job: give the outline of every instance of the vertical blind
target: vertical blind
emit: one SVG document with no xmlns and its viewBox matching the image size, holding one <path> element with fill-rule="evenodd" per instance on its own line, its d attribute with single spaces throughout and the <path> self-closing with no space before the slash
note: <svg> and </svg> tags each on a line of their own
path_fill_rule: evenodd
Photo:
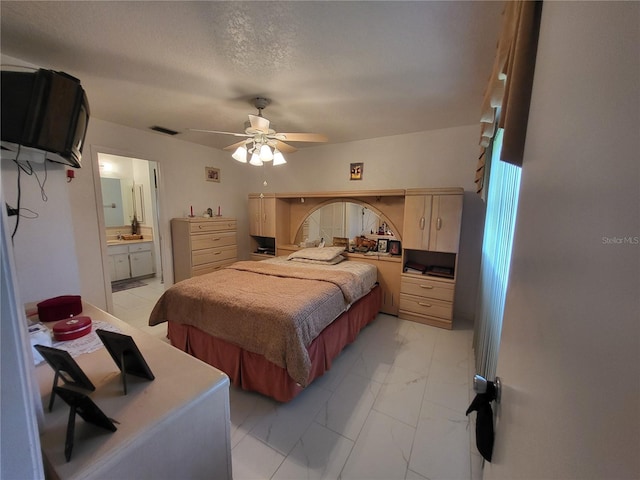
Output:
<svg viewBox="0 0 640 480">
<path fill-rule="evenodd" d="M 499 160 L 502 146 L 503 130 L 498 128 L 491 151 L 490 168 L 487 196 L 487 206 L 481 263 L 478 300 L 475 323 L 474 344 L 476 355 L 476 372 L 492 380 L 495 376 L 507 287 L 520 184 L 521 168 Z"/>
</svg>

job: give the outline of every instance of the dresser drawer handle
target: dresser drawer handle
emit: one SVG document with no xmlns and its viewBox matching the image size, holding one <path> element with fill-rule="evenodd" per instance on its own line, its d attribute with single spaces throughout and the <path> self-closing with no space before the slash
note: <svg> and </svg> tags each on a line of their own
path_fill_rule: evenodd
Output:
<svg viewBox="0 0 640 480">
<path fill-rule="evenodd" d="M 216 242 L 221 240 L 221 238 L 215 238 L 211 239 L 212 242 Z"/>
<path fill-rule="evenodd" d="M 432 307 L 432 305 L 427 303 L 419 302 L 418 303 L 419 305 L 425 307 Z"/>
<path fill-rule="evenodd" d="M 222 253 L 220 252 L 214 252 L 214 255 L 219 255 Z"/>
<path fill-rule="evenodd" d="M 429 289 L 433 289 L 434 287 L 430 285 L 420 285 L 419 284 L 420 288 Z"/>
</svg>

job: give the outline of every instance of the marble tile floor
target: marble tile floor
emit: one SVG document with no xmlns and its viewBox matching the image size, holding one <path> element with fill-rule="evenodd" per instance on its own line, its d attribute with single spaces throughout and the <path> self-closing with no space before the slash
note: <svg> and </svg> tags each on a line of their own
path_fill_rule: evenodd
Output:
<svg viewBox="0 0 640 480">
<path fill-rule="evenodd" d="M 353 344 L 349 345 L 335 361 L 331 369 L 291 402 L 282 404 L 255 393 L 230 388 L 232 460 L 234 479 L 336 479 L 433 480 L 444 479 L 463 480 L 482 478 L 482 459 L 477 452 L 474 441 L 474 414 L 466 417 L 465 412 L 472 398 L 473 355 L 471 347 L 473 331 L 471 325 L 462 325 L 451 331 L 423 325 L 380 313 Z M 156 300 L 165 289 L 158 279 L 146 279 L 146 286 L 113 294 L 115 316 L 165 341 L 166 325 L 149 327 L 146 322 Z"/>
</svg>

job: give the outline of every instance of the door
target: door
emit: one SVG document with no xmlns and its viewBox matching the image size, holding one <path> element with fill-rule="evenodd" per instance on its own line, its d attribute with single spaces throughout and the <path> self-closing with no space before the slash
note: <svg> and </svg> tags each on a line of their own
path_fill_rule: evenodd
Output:
<svg viewBox="0 0 640 480">
<path fill-rule="evenodd" d="M 105 236 L 108 228 L 112 236 L 118 231 L 123 234 L 130 232 L 134 209 L 144 233 L 150 232 L 152 243 L 152 271 L 164 282 L 162 257 L 163 245 L 162 232 L 160 228 L 160 179 L 159 164 L 154 161 L 126 156 L 118 152 L 105 150 L 97 152 L 99 171 L 100 188 L 96 187 L 96 206 L 104 213 L 99 216 L 100 228 Z M 122 261 L 111 264 L 106 250 L 103 263 L 107 311 L 113 312 L 113 302 L 110 282 L 130 277 L 130 266 Z M 112 201 L 105 199 L 104 185 L 110 181 L 109 179 L 117 179 L 121 185 L 121 196 L 116 194 Z M 117 219 L 109 220 L 107 213 L 113 210 L 112 204 L 122 205 L 122 215 Z"/>
<path fill-rule="evenodd" d="M 129 257 L 129 253 L 118 254 L 110 255 L 113 259 L 114 264 L 114 268 L 113 273 L 115 276 L 111 278 L 111 281 L 117 281 L 130 278 L 131 277 Z"/>
<path fill-rule="evenodd" d="M 276 198 L 262 198 L 262 217 L 263 221 L 262 226 L 262 236 L 267 237 L 275 238 L 276 234 L 275 232 L 276 220 L 275 221 L 276 213 Z"/>
<path fill-rule="evenodd" d="M 457 253 L 458 251 L 463 202 L 463 195 L 434 195 L 433 200 L 428 250 L 440 252 L 444 252 Z"/>
<path fill-rule="evenodd" d="M 407 195 L 405 198 L 405 213 L 403 233 L 403 248 L 407 249 L 424 250 L 429 250 L 429 231 L 431 219 L 432 195 Z"/>
<path fill-rule="evenodd" d="M 262 199 L 260 198 L 249 198 L 248 201 L 250 228 L 250 235 L 258 236 L 262 236 L 262 227 L 261 229 L 262 221 L 261 207 Z"/>
<path fill-rule="evenodd" d="M 624 479 L 640 478 L 640 391 L 639 266 L 638 111 L 638 21 L 640 9 L 639 2 L 544 2 L 523 166 L 520 200 L 497 372 L 503 383 L 502 402 L 496 410 L 496 439 L 493 462 L 485 464 L 484 479 Z M 614 79 L 629 78 L 628 88 L 603 88 Z M 558 117 L 574 119 L 569 126 L 548 120 Z M 580 82 L 566 72 L 581 72 Z M 618 45 L 637 45 L 628 49 L 618 49 Z M 615 142 L 601 142 L 607 138 L 616 138 Z M 579 50 L 590 54 L 575 55 Z"/>
</svg>

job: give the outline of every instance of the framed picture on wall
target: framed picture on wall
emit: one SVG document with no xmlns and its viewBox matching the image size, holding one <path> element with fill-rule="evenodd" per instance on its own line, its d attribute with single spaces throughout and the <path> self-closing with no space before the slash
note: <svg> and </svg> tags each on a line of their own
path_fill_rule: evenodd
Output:
<svg viewBox="0 0 640 480">
<path fill-rule="evenodd" d="M 205 167 L 205 173 L 206 179 L 207 181 L 216 182 L 220 183 L 220 169 L 211 167 Z"/>
<path fill-rule="evenodd" d="M 360 163 L 351 163 L 350 166 L 350 180 L 362 180 L 363 170 L 363 164 L 362 162 Z"/>
</svg>

